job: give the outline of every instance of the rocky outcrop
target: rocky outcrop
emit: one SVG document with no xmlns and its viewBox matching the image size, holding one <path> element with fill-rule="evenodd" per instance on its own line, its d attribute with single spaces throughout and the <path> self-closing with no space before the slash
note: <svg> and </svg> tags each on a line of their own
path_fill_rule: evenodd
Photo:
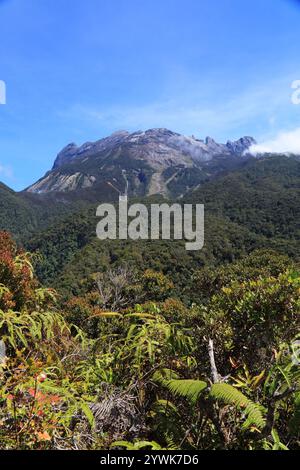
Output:
<svg viewBox="0 0 300 470">
<path fill-rule="evenodd" d="M 257 143 L 255 139 L 251 137 L 247 136 L 246 136 L 234 142 L 228 141 L 226 145 L 226 146 L 230 151 L 231 152 L 235 154 L 244 154 L 248 150 L 254 145 Z"/>
</svg>

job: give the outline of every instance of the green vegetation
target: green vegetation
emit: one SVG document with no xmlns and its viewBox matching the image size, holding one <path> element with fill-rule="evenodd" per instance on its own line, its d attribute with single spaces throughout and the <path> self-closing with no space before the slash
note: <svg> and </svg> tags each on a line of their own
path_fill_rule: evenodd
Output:
<svg viewBox="0 0 300 470">
<path fill-rule="evenodd" d="M 132 264 L 141 272 L 149 267 L 170 276 L 177 288 L 177 293 L 186 303 L 198 300 L 190 297 L 193 272 L 201 267 L 216 266 L 233 262 L 245 256 L 256 249 L 271 249 L 299 260 L 299 212 L 300 162 L 288 157 L 274 157 L 261 160 L 246 162 L 242 169 L 225 175 L 205 184 L 198 190 L 191 193 L 184 202 L 204 203 L 206 212 L 204 249 L 199 252 L 186 252 L 184 244 L 180 241 L 130 242 L 117 241 L 101 242 L 94 236 L 97 220 L 95 216 L 96 206 L 92 205 L 80 210 L 68 217 L 62 218 L 30 239 L 25 240 L 26 249 L 40 253 L 41 257 L 36 270 L 42 282 L 77 293 L 82 281 L 99 270 L 103 271 L 127 264 Z"/>
<path fill-rule="evenodd" d="M 100 242 L 96 237 L 95 195 L 75 194 L 72 200 L 66 195 L 62 204 L 62 195 L 42 196 L 16 193 L 0 185 L 2 227 L 12 232 L 18 243 L 5 231 L 0 232 L 0 449 L 167 449 L 200 450 L 207 449 L 284 450 L 300 448 L 300 336 L 299 193 L 300 163 L 294 158 L 274 157 L 256 161 L 245 162 L 240 169 L 207 182 L 186 197 L 187 202 L 204 202 L 206 207 L 206 245 L 200 252 L 187 252 L 182 241 L 137 242 L 113 241 Z"/>
<path fill-rule="evenodd" d="M 99 273 L 85 288 L 85 294 L 64 300 L 51 289 L 41 288 L 33 273 L 31 255 L 18 250 L 8 234 L 1 232 L 0 237 L 0 337 L 0 432 L 2 449 L 112 449 L 124 447 L 128 449 L 299 449 L 300 351 L 299 347 L 300 279 L 289 260 L 274 253 L 258 253 L 231 266 L 231 279 L 222 276 L 219 288 L 205 302 L 186 307 L 175 295 L 175 284 L 163 274 L 149 269 L 139 276 L 127 268 Z M 259 275 L 261 258 L 267 262 Z M 245 280 L 245 266 L 249 266 L 249 279 Z"/>
</svg>

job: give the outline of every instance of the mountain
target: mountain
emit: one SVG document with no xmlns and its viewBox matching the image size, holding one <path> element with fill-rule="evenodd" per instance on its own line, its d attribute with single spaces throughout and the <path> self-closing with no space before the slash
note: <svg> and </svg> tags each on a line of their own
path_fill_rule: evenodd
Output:
<svg viewBox="0 0 300 470">
<path fill-rule="evenodd" d="M 183 292 L 193 269 L 232 261 L 258 248 L 271 248 L 299 259 L 299 238 L 300 160 L 298 156 L 272 155 L 261 155 L 256 159 L 247 152 L 255 140 L 250 137 L 244 137 L 237 141 L 220 144 L 208 137 L 204 140 L 183 136 L 165 129 L 153 129 L 145 132 L 130 133 L 123 131 L 93 143 L 87 143 L 80 147 L 70 144 L 58 154 L 51 171 L 25 191 L 17 193 L 0 183 L 0 208 L 1 212 L 0 229 L 10 231 L 25 248 L 41 254 L 37 269 L 42 282 L 76 292 L 93 273 L 128 263 L 137 268 L 147 266 L 170 275 L 179 290 Z M 147 204 L 153 200 L 179 200 L 183 203 L 204 203 L 206 216 L 205 229 L 205 246 L 200 252 L 186 252 L 184 241 L 170 240 L 152 242 L 110 241 L 102 242 L 95 237 L 96 207 L 102 201 L 118 201 L 118 191 L 124 191 L 127 186 L 131 198 Z"/>
<path fill-rule="evenodd" d="M 103 198 L 113 197 L 114 187 L 121 192 L 128 186 L 129 195 L 140 196 L 150 196 L 156 194 L 175 197 L 182 197 L 186 192 L 222 172 L 236 168 L 244 164 L 251 156 L 246 152 L 256 141 L 250 137 L 244 137 L 237 141 L 224 144 L 219 144 L 209 137 L 204 140 L 200 140 L 194 137 L 187 137 L 166 129 L 152 129 L 131 133 L 124 131 L 117 132 L 108 137 L 95 142 L 88 142 L 79 147 L 73 143 L 69 144 L 58 154 L 51 171 L 27 189 L 28 193 L 41 194 L 55 192 L 63 193 L 81 191 L 88 197 L 88 194 Z"/>
<path fill-rule="evenodd" d="M 207 208 L 213 215 L 240 225 L 247 225 L 247 229 L 260 235 L 289 236 L 289 232 L 295 233 L 298 191 L 296 186 L 299 182 L 299 156 L 289 156 L 260 155 L 258 159 L 251 156 L 248 150 L 255 141 L 252 137 L 244 137 L 234 142 L 229 141 L 225 144 L 219 144 L 209 137 L 204 140 L 200 140 L 194 137 L 186 137 L 165 129 L 152 129 L 133 133 L 122 131 L 93 143 L 87 143 L 78 148 L 75 144 L 70 144 L 58 154 L 52 169 L 42 178 L 24 191 L 17 193 L 0 183 L 0 208 L 1 212 L 0 229 L 10 230 L 20 242 L 27 242 L 41 232 L 64 223 L 70 215 L 71 218 L 77 213 L 95 212 L 95 206 L 104 201 L 117 201 L 119 191 L 123 192 L 128 187 L 129 196 L 133 198 L 138 197 L 140 201 L 154 194 L 174 200 L 204 202 Z M 296 178 L 296 183 L 292 185 L 292 179 Z"/>
<path fill-rule="evenodd" d="M 244 152 L 256 141 L 250 137 L 245 137 L 235 142 L 219 144 L 209 137 L 204 141 L 191 137 L 186 137 L 165 129 L 152 129 L 145 132 L 140 131 L 133 133 L 122 131 L 93 143 L 87 143 L 78 148 L 75 144 L 70 144 L 59 153 L 51 170 L 42 178 L 27 189 L 18 193 L 0 183 L 0 208 L 1 212 L 0 229 L 10 230 L 19 241 L 27 240 L 35 234 L 68 215 L 100 202 L 117 200 L 119 191 L 123 191 L 128 187 L 129 195 L 141 198 L 157 194 L 165 197 L 178 198 L 220 174 L 243 166 L 251 157 Z"/>
</svg>

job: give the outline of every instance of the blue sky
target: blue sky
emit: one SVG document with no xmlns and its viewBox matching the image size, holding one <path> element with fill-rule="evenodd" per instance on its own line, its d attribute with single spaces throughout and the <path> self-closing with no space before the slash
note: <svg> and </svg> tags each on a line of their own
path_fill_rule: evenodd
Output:
<svg viewBox="0 0 300 470">
<path fill-rule="evenodd" d="M 282 141 L 300 146 L 300 107 L 291 103 L 291 83 L 300 78 L 300 3 L 295 0 L 58 0 L 0 0 L 0 80 L 5 81 L 7 88 L 7 105 L 0 105 L 0 180 L 17 190 L 22 189 L 43 175 L 51 166 L 58 151 L 70 142 L 80 143 L 98 139 L 120 129 L 135 130 L 156 127 L 165 127 L 189 135 L 193 134 L 201 138 L 209 135 L 220 141 L 238 138 L 243 135 L 252 135 L 261 143 L 275 146 Z"/>
</svg>

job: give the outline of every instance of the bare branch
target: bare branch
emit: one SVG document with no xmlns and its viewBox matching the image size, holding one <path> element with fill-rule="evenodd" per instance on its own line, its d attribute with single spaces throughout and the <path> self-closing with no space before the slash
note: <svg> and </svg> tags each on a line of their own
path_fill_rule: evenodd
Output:
<svg viewBox="0 0 300 470">
<path fill-rule="evenodd" d="M 216 364 L 215 362 L 214 349 L 213 340 L 211 339 L 209 339 L 208 350 L 211 368 L 211 372 L 213 381 L 213 383 L 217 383 L 220 382 L 220 378 L 221 378 L 217 370 Z"/>
</svg>

